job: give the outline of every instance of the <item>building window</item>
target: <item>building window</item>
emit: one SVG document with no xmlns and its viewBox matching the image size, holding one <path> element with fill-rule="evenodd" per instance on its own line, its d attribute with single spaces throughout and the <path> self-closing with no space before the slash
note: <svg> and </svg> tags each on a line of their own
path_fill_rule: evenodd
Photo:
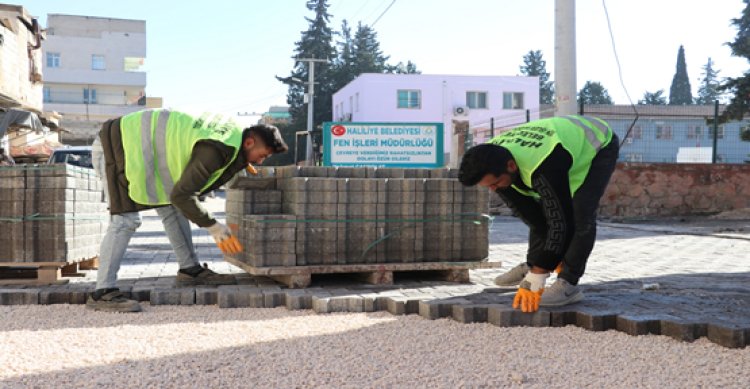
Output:
<svg viewBox="0 0 750 389">
<path fill-rule="evenodd" d="M 398 104 L 398 108 L 415 109 L 421 109 L 421 91 L 417 90 L 397 90 Z"/>
<path fill-rule="evenodd" d="M 49 87 L 43 87 L 43 102 L 46 103 L 50 103 L 51 101 L 51 91 Z"/>
<path fill-rule="evenodd" d="M 637 125 L 633 127 L 630 135 L 629 138 L 636 139 L 642 139 L 642 132 L 643 134 L 642 127 L 639 125 Z"/>
<path fill-rule="evenodd" d="M 656 139 L 658 139 L 667 140 L 672 139 L 672 127 L 670 126 L 665 126 L 661 125 L 656 127 Z"/>
<path fill-rule="evenodd" d="M 60 58 L 60 53 L 56 53 L 48 52 L 47 54 L 46 52 L 46 57 L 47 67 L 50 68 L 59 68 L 61 63 Z"/>
<path fill-rule="evenodd" d="M 84 91 L 84 104 L 97 104 L 97 96 L 96 89 L 84 88 L 83 93 Z"/>
<path fill-rule="evenodd" d="M 91 69 L 94 70 L 105 70 L 106 68 L 105 61 L 105 57 L 102 55 L 92 55 L 91 60 Z"/>
<path fill-rule="evenodd" d="M 719 139 L 723 139 L 724 137 L 724 126 L 718 126 L 718 130 L 716 138 Z M 714 130 L 713 126 L 709 126 L 708 135 L 709 133 L 709 139 L 713 139 L 714 137 Z"/>
<path fill-rule="evenodd" d="M 523 93 L 517 92 L 503 92 L 503 109 L 524 109 Z"/>
<path fill-rule="evenodd" d="M 466 104 L 469 108 L 476 109 L 487 109 L 487 92 L 466 92 Z"/>
<path fill-rule="evenodd" d="M 688 128 L 687 139 L 700 139 L 702 136 L 703 131 L 703 127 L 701 126 L 689 126 Z"/>
</svg>

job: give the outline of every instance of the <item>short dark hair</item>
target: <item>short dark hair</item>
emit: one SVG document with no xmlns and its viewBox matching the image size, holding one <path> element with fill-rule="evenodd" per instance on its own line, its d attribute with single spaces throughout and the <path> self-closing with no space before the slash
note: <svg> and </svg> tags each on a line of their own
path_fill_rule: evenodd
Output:
<svg viewBox="0 0 750 389">
<path fill-rule="evenodd" d="M 253 136 L 258 138 L 267 146 L 271 148 L 274 154 L 287 152 L 289 148 L 283 139 L 279 130 L 276 126 L 265 124 L 258 124 L 243 130 L 243 142 L 248 136 Z"/>
<path fill-rule="evenodd" d="M 459 181 L 466 186 L 473 186 L 480 182 L 485 175 L 490 174 L 498 176 L 507 172 L 507 162 L 514 157 L 506 148 L 492 144 L 480 144 L 469 149 L 464 155 L 461 162 L 459 170 Z"/>
</svg>

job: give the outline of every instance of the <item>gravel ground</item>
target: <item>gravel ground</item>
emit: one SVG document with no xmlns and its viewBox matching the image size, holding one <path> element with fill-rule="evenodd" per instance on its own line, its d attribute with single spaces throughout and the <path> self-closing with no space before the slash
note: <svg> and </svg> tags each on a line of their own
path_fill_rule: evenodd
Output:
<svg viewBox="0 0 750 389">
<path fill-rule="evenodd" d="M 121 388 L 125 387 L 180 388 L 301 388 L 324 387 L 333 388 L 406 387 L 410 388 L 581 387 L 726 387 L 746 388 L 750 361 L 750 348 L 736 350 L 723 348 L 704 339 L 688 344 L 660 336 L 633 337 L 616 331 L 596 333 L 577 328 L 501 328 L 486 324 L 462 324 L 446 319 L 430 321 L 417 316 L 393 316 L 387 313 L 318 315 L 308 311 L 289 311 L 285 309 L 220 309 L 214 306 L 147 306 L 141 314 L 111 314 L 86 311 L 83 306 L 54 305 L 48 306 L 0 306 L 0 388 Z"/>
</svg>

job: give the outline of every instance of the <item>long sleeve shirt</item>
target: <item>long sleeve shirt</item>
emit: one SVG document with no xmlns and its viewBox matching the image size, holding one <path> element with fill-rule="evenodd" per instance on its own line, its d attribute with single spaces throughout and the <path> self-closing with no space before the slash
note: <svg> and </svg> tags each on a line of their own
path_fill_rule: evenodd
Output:
<svg viewBox="0 0 750 389">
<path fill-rule="evenodd" d="M 522 189 L 535 191 L 541 196 L 538 200 L 520 193 L 511 187 L 496 191 L 516 215 L 530 228 L 527 260 L 530 264 L 548 268 L 554 268 L 554 264 L 561 260 L 571 241 L 574 229 L 573 207 L 572 196 L 570 192 L 568 171 L 572 165 L 572 157 L 562 146 L 558 145 L 533 173 L 531 180 L 532 187 L 528 188 L 521 180 L 518 175 L 512 184 Z"/>
</svg>

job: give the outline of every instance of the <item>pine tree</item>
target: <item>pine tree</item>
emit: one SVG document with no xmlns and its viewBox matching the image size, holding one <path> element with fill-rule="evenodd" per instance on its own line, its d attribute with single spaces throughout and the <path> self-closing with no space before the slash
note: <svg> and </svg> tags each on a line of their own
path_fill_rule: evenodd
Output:
<svg viewBox="0 0 750 389">
<path fill-rule="evenodd" d="M 689 105 L 693 103 L 693 101 L 689 79 L 687 72 L 685 58 L 684 47 L 681 45 L 678 51 L 676 70 L 670 89 L 669 104 L 672 105 Z"/>
<path fill-rule="evenodd" d="M 383 73 L 386 69 L 386 63 L 389 57 L 383 55 L 377 38 L 377 34 L 371 27 L 364 25 L 360 22 L 354 36 L 353 45 L 354 69 L 356 74 L 369 73 Z"/>
<path fill-rule="evenodd" d="M 604 88 L 602 84 L 598 82 L 587 81 L 582 89 L 578 92 L 578 103 L 591 104 L 599 104 L 610 105 L 614 104 L 606 88 Z"/>
<path fill-rule="evenodd" d="M 728 105 L 721 117 L 725 120 L 730 118 L 740 120 L 750 111 L 750 71 L 746 71 L 741 77 L 733 78 L 729 78 L 720 86 L 720 91 L 728 91 L 732 96 Z M 745 4 L 741 17 L 737 19 L 732 19 L 732 23 L 738 30 L 737 34 L 734 41 L 728 43 L 732 51 L 733 56 L 741 57 L 750 60 L 750 0 L 743 0 Z"/>
<path fill-rule="evenodd" d="M 409 60 L 406 64 L 400 62 L 395 65 L 388 65 L 386 71 L 387 73 L 400 74 L 421 74 L 421 71 L 419 71 L 414 63 Z"/>
<path fill-rule="evenodd" d="M 709 56 L 707 64 L 703 66 L 703 71 L 701 80 L 701 84 L 698 90 L 698 96 L 695 100 L 695 104 L 704 105 L 712 104 L 722 96 L 719 90 L 720 84 L 718 77 L 719 71 L 713 68 L 714 63 Z"/>
<path fill-rule="evenodd" d="M 638 101 L 638 105 L 667 105 L 667 100 L 663 94 L 665 90 L 661 89 L 655 92 L 645 92 L 643 99 Z"/>
<path fill-rule="evenodd" d="M 306 18 L 309 24 L 308 31 L 303 31 L 301 40 L 296 43 L 295 58 L 312 58 L 334 60 L 336 56 L 336 51 L 333 45 L 333 31 L 328 25 L 331 15 L 326 11 L 329 7 L 328 0 L 308 0 L 306 4 L 307 8 L 315 13 L 314 19 Z M 287 103 L 289 104 L 293 128 L 297 130 L 305 129 L 307 122 L 307 107 L 304 100 L 309 72 L 308 62 L 297 62 L 289 77 L 277 77 L 278 80 L 288 85 Z M 330 71 L 331 64 L 319 62 L 315 64 L 315 82 L 313 128 L 332 117 L 332 96 L 333 90 Z M 302 80 L 304 84 L 296 80 Z"/>
<path fill-rule="evenodd" d="M 553 82 L 549 81 L 550 74 L 546 70 L 546 61 L 542 58 L 543 55 L 540 49 L 535 51 L 530 51 L 523 57 L 524 65 L 520 66 L 520 71 L 523 75 L 530 76 L 539 76 L 539 92 L 540 104 L 554 104 L 554 86 Z"/>
</svg>

